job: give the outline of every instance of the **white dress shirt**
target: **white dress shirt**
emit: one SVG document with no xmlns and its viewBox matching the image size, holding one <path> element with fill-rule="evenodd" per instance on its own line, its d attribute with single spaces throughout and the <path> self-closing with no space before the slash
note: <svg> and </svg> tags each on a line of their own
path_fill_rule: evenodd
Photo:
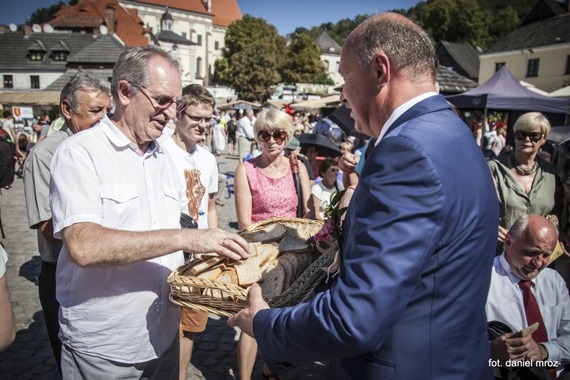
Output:
<svg viewBox="0 0 570 380">
<path fill-rule="evenodd" d="M 563 279 L 555 270 L 545 268 L 533 281 L 532 291 L 538 303 L 548 336 L 548 342 L 543 343 L 549 353 L 548 360 L 558 361 L 560 365 L 562 361 L 570 361 L 570 305 L 569 292 Z M 528 326 L 525 313 L 522 292 L 518 284 L 521 279 L 514 274 L 503 254 L 495 258 L 492 273 L 491 284 L 486 305 L 487 321 L 499 321 L 505 323 L 514 331 L 518 331 Z"/>
<path fill-rule="evenodd" d="M 63 142 L 55 153 L 51 165 L 50 201 L 54 227 L 54 236 L 61 238 L 63 229 L 76 223 L 90 222 L 112 229 L 135 231 L 146 231 L 166 228 L 180 229 L 180 213 L 187 208 L 186 198 L 173 162 L 157 143 L 152 143 L 144 154 L 106 117 L 92 128 L 70 137 Z M 59 256 L 56 276 L 58 300 L 61 304 L 60 317 L 60 336 L 62 343 L 79 352 L 124 363 L 146 362 L 160 356 L 178 336 L 180 309 L 169 301 L 170 288 L 166 280 L 170 273 L 184 262 L 181 251 L 153 259 L 131 264 L 84 267 L 77 266 L 70 257 L 65 244 Z"/>
<path fill-rule="evenodd" d="M 254 135 L 253 120 L 251 120 L 246 116 L 244 116 L 239 120 L 238 125 L 238 129 L 237 131 L 238 135 L 241 135 L 251 140 L 254 139 Z"/>
</svg>

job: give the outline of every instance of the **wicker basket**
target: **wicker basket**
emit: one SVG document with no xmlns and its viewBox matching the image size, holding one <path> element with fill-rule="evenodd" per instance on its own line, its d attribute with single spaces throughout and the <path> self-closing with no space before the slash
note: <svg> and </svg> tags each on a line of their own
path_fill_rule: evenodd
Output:
<svg viewBox="0 0 570 380">
<path fill-rule="evenodd" d="M 174 303 L 183 307 L 196 309 L 222 316 L 230 317 L 245 307 L 248 290 L 240 286 L 193 276 L 183 275 L 183 273 L 197 262 L 191 262 L 180 267 L 169 276 L 168 281 L 171 287 L 170 299 Z M 313 253 L 316 258 L 308 268 L 280 295 L 266 300 L 271 307 L 279 307 L 295 305 L 305 300 L 322 279 L 326 276 L 326 272 L 321 269 L 332 264 L 334 255 L 320 255 Z M 263 229 L 271 224 L 280 223 L 288 227 L 296 229 L 302 227 L 310 232 L 311 236 L 318 233 L 324 222 L 298 218 L 271 218 L 255 224 L 239 232 L 247 241 L 250 234 Z M 216 298 L 209 295 L 214 291 L 222 297 Z"/>
</svg>

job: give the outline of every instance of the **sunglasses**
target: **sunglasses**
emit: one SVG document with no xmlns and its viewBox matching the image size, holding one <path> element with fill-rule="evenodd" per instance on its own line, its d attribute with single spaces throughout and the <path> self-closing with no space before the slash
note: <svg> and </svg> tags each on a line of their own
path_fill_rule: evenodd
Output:
<svg viewBox="0 0 570 380">
<path fill-rule="evenodd" d="M 520 140 L 524 140 L 528 137 L 532 142 L 537 142 L 542 139 L 543 135 L 541 132 L 530 132 L 520 131 L 520 130 L 515 132 L 515 139 Z"/>
<path fill-rule="evenodd" d="M 143 85 L 136 85 L 141 91 L 150 101 L 154 108 L 165 109 L 169 108 L 173 104 L 179 105 L 179 101 L 175 100 L 173 97 L 166 95 L 157 95 L 153 92 Z"/>
<path fill-rule="evenodd" d="M 281 144 L 287 137 L 287 133 L 283 130 L 271 132 L 264 130 L 258 132 L 258 139 L 262 142 L 269 142 L 272 136 L 273 138 L 277 144 Z"/>
<path fill-rule="evenodd" d="M 205 122 L 206 124 L 210 124 L 213 118 L 214 117 L 207 117 L 197 116 L 191 115 L 185 112 L 182 113 L 187 116 L 189 119 L 198 124 Z"/>
</svg>

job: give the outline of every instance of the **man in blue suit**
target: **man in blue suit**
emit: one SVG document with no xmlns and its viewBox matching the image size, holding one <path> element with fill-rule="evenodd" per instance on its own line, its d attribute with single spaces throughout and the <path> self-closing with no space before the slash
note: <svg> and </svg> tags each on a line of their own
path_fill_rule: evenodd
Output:
<svg viewBox="0 0 570 380">
<path fill-rule="evenodd" d="M 228 320 L 230 326 L 238 326 L 255 338 L 267 363 L 297 364 L 319 359 L 331 359 L 329 379 L 490 379 L 493 375 L 488 365 L 490 355 L 484 307 L 489 286 L 497 235 L 498 215 L 497 196 L 487 165 L 468 128 L 453 112 L 443 96 L 437 94 L 436 73 L 437 61 L 433 47 L 426 33 L 407 18 L 393 13 L 384 13 L 369 18 L 354 30 L 345 42 L 341 55 L 340 71 L 345 81 L 341 98 L 351 109 L 357 130 L 379 139 L 365 164 L 343 226 L 343 266 L 337 279 L 330 289 L 315 296 L 310 302 L 287 308 L 269 309 L 263 300 L 258 286 L 251 287 L 249 307 Z"/>
</svg>

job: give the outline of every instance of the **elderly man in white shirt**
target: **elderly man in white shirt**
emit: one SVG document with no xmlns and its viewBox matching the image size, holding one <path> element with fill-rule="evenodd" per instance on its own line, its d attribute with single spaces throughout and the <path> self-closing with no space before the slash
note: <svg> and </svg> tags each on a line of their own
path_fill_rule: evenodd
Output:
<svg viewBox="0 0 570 380">
<path fill-rule="evenodd" d="M 568 290 L 562 277 L 554 270 L 547 268 L 551 254 L 558 242 L 558 234 L 554 225 L 543 216 L 532 214 L 521 216 L 513 225 L 506 236 L 504 253 L 496 258 L 493 266 L 491 284 L 486 305 L 487 321 L 497 321 L 505 323 L 514 333 L 538 321 L 538 329 L 531 335 L 523 337 L 508 332 L 490 341 L 495 373 L 499 375 L 499 361 L 504 364 L 507 360 L 524 362 L 523 367 L 532 366 L 539 367 L 545 364 L 554 364 L 560 373 L 564 363 L 570 361 L 570 302 Z M 533 303 L 538 305 L 539 313 L 532 316 Z"/>
<path fill-rule="evenodd" d="M 62 143 L 54 155 L 51 165 L 50 199 L 55 237 L 63 239 L 64 245 L 59 257 L 56 274 L 57 298 L 60 303 L 60 336 L 62 343 L 62 374 L 64 379 L 179 379 L 179 341 L 178 337 L 180 309 L 169 301 L 168 275 L 184 262 L 182 251 L 198 253 L 214 252 L 232 259 L 248 257 L 247 242 L 237 235 L 219 230 L 180 229 L 180 212 L 188 212 L 185 191 L 171 158 L 155 140 L 160 137 L 170 120 L 176 117 L 175 106 L 182 93 L 178 64 L 163 49 L 150 45 L 125 50 L 116 62 L 113 73 L 112 90 L 116 107 L 112 120 L 107 117 L 92 128 L 70 137 Z"/>
<path fill-rule="evenodd" d="M 252 145 L 254 141 L 254 130 L 253 126 L 254 122 L 254 113 L 252 109 L 247 109 L 243 117 L 239 120 L 237 133 L 238 139 L 238 143 L 239 163 L 243 162 L 245 156 L 252 153 Z"/>
</svg>

